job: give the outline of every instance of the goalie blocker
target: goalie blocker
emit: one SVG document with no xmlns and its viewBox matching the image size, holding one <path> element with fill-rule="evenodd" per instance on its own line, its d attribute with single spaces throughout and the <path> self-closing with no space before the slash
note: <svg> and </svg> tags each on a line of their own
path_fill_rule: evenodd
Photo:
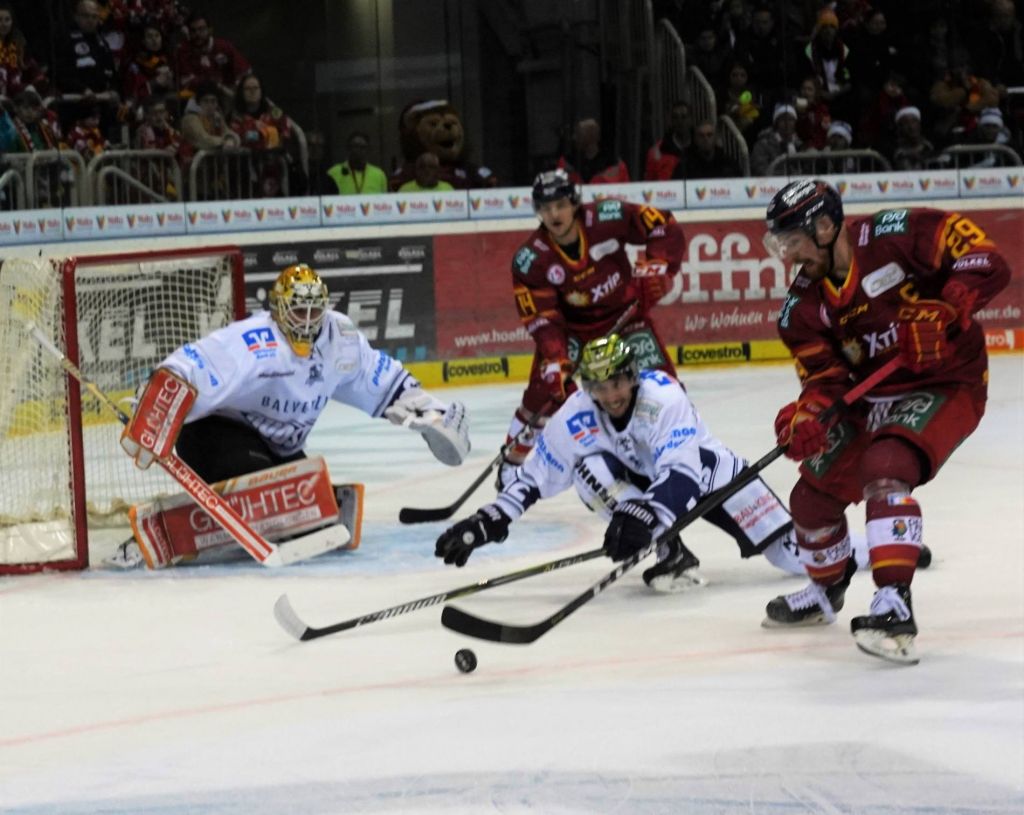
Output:
<svg viewBox="0 0 1024 815">
<path fill-rule="evenodd" d="M 364 489 L 362 484 L 332 485 L 326 464 L 322 457 L 312 457 L 277 466 L 220 482 L 211 486 L 251 527 L 269 540 L 280 541 L 282 550 L 288 549 L 286 539 L 337 523 L 348 531 L 349 539 L 344 548 L 356 549 L 360 540 Z M 133 534 L 147 567 L 157 569 L 223 552 L 236 545 L 235 540 L 212 518 L 187 495 L 182 494 L 133 507 L 129 514 Z"/>
</svg>

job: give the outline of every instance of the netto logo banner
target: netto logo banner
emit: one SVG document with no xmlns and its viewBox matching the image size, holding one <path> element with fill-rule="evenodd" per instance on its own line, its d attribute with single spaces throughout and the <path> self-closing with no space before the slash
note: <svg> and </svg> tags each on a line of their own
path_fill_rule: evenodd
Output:
<svg viewBox="0 0 1024 815">
<path fill-rule="evenodd" d="M 275 265 L 282 266 L 296 264 L 299 260 L 296 252 L 278 251 L 273 254 L 272 261 Z"/>
<path fill-rule="evenodd" d="M 442 373 L 444 382 L 456 380 L 469 380 L 497 376 L 508 378 L 509 374 L 509 365 L 506 357 L 485 359 L 463 360 L 444 363 Z"/>
<path fill-rule="evenodd" d="M 362 247 L 355 249 L 346 249 L 344 253 L 346 258 L 350 260 L 366 261 L 381 260 L 383 256 L 383 252 L 382 247 Z"/>
<path fill-rule="evenodd" d="M 731 343 L 679 346 L 676 360 L 678 364 L 701 364 L 727 362 L 745 361 L 750 359 L 750 348 L 749 343 Z"/>
<path fill-rule="evenodd" d="M 337 262 L 341 257 L 341 251 L 338 249 L 329 249 L 319 248 L 314 251 L 313 258 L 314 262 L 320 263 L 327 262 Z"/>
<path fill-rule="evenodd" d="M 424 259 L 426 256 L 426 247 L 422 245 L 401 246 L 398 252 L 399 258 L 403 260 Z"/>
</svg>

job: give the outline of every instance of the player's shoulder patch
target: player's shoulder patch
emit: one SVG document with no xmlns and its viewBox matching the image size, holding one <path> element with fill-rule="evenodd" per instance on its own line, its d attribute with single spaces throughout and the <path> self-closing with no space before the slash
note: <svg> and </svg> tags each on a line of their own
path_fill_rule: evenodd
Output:
<svg viewBox="0 0 1024 815">
<path fill-rule="evenodd" d="M 872 220 L 872 237 L 877 238 L 886 236 L 907 234 L 910 229 L 910 209 L 892 209 L 881 211 L 875 214 Z"/>
<path fill-rule="evenodd" d="M 786 329 L 790 327 L 793 311 L 801 300 L 801 295 L 795 292 L 791 289 L 780 310 L 777 322 L 778 328 Z"/>
<path fill-rule="evenodd" d="M 597 222 L 603 222 L 621 220 L 625 218 L 625 209 L 622 201 L 618 199 L 609 198 L 598 201 L 594 206 Z"/>
<path fill-rule="evenodd" d="M 529 245 L 523 245 L 518 249 L 513 257 L 513 267 L 522 275 L 528 275 L 533 264 L 539 256 L 536 250 Z"/>
</svg>

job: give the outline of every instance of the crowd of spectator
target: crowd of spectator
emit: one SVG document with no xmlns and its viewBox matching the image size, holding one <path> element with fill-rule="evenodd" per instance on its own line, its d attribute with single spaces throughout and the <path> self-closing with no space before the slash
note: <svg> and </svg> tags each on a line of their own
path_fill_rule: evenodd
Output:
<svg viewBox="0 0 1024 815">
<path fill-rule="evenodd" d="M 291 194 L 304 192 L 305 178 L 298 164 L 293 123 L 263 92 L 261 81 L 244 55 L 227 39 L 216 36 L 204 12 L 192 11 L 176 0 L 72 0 L 72 16 L 66 31 L 56 33 L 51 43 L 30 43 L 20 31 L 12 2 L 0 0 L 0 154 L 62 148 L 78 151 L 86 163 L 95 156 L 113 148 L 163 151 L 174 157 L 185 171 L 198 151 L 223 151 L 242 146 L 253 152 L 254 183 L 264 197 L 282 194 L 282 172 L 289 173 Z M 271 152 L 282 159 L 274 162 L 260 159 Z"/>
</svg>

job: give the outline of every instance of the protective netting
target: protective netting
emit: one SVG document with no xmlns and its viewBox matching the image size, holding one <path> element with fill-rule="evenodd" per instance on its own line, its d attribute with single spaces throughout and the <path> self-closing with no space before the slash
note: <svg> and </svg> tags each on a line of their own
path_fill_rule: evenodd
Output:
<svg viewBox="0 0 1024 815">
<path fill-rule="evenodd" d="M 72 474 L 67 378 L 60 366 L 23 328 L 31 320 L 62 352 L 68 349 L 62 276 L 72 274 L 77 317 L 75 329 L 81 371 L 130 413 L 136 388 L 168 353 L 189 340 L 196 339 L 234 319 L 233 289 L 234 255 L 225 253 L 139 260 L 44 259 L 36 260 L 9 259 L 0 268 L 0 348 L 7 349 L 0 357 L 0 563 L 20 562 L 37 555 L 11 549 L 23 546 L 26 526 L 45 536 L 52 529 L 63 529 L 73 514 L 71 483 Z M 181 490 L 157 465 L 144 472 L 135 468 L 118 444 L 122 425 L 103 404 L 83 389 L 81 417 L 86 501 L 90 525 L 125 523 L 123 514 L 131 504 Z M 30 550 L 40 547 L 33 534 Z M 42 559 L 52 559 L 43 546 Z"/>
</svg>

